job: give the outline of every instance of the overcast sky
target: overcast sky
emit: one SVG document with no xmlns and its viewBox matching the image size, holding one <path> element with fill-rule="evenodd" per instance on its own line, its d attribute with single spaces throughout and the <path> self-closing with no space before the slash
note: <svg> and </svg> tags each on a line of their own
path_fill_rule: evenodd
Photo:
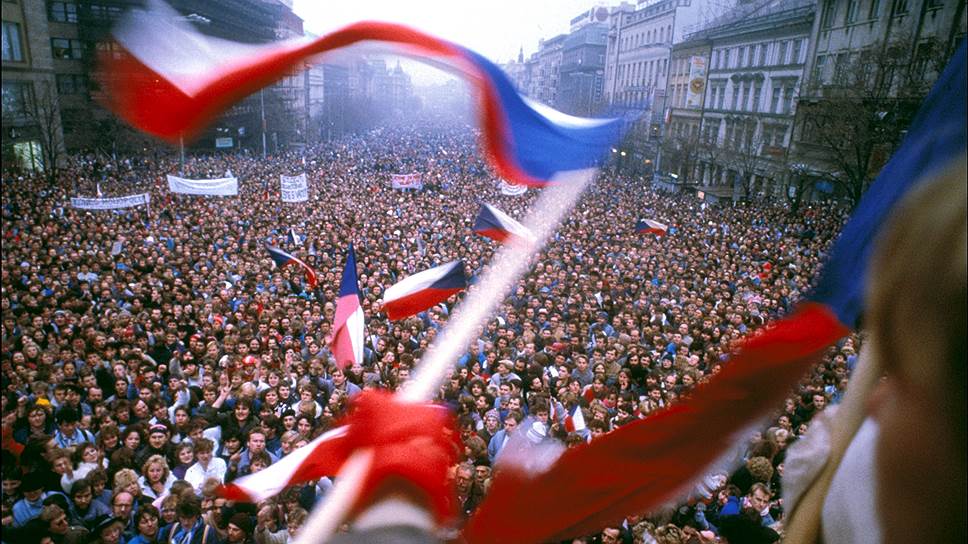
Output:
<svg viewBox="0 0 968 544">
<path fill-rule="evenodd" d="M 537 49 L 539 39 L 548 38 L 567 32 L 572 18 L 593 6 L 603 4 L 600 0 L 482 0 L 473 2 L 461 0 L 351 0 L 344 2 L 335 2 L 315 0 L 294 0 L 294 12 L 304 19 L 304 27 L 307 31 L 321 35 L 351 23 L 363 20 L 376 20 L 403 23 L 432 34 L 458 43 L 482 54 L 493 61 L 503 63 L 517 57 L 519 48 L 524 47 L 525 58 Z M 417 85 L 437 81 L 432 69 L 419 70 L 407 63 L 405 69 L 413 75 Z"/>
</svg>

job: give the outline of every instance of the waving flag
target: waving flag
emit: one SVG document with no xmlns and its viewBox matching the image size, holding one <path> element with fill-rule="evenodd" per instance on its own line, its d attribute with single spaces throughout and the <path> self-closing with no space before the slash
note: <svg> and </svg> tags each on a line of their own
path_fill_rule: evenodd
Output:
<svg viewBox="0 0 968 544">
<path fill-rule="evenodd" d="M 260 502 L 279 493 L 288 486 L 335 475 L 348 456 L 350 448 L 346 441 L 347 426 L 339 426 L 321 435 L 308 444 L 295 450 L 264 470 L 239 478 L 219 489 L 219 494 L 229 500 L 248 502 Z"/>
<path fill-rule="evenodd" d="M 720 454 L 735 444 L 733 436 L 776 407 L 810 367 L 819 361 L 828 347 L 858 324 L 865 306 L 866 276 L 874 242 L 896 205 L 907 195 L 966 152 L 966 84 L 968 77 L 966 46 L 963 42 L 925 101 L 902 144 L 864 196 L 833 247 L 816 289 L 794 314 L 767 327 L 762 333 L 749 337 L 720 373 L 694 390 L 688 399 L 651 414 L 648 418 L 625 425 L 587 445 L 567 450 L 550 469 L 537 475 L 507 469 L 496 476 L 487 497 L 464 530 L 463 537 L 469 543 L 504 541 L 525 542 L 556 541 L 594 532 L 632 512 L 649 511 L 676 497 L 676 493 L 703 473 Z"/>
<path fill-rule="evenodd" d="M 351 243 L 347 253 L 347 258 L 341 283 L 333 327 L 333 335 L 331 343 L 331 349 L 336 359 L 336 363 L 339 368 L 344 368 L 363 360 L 364 336 L 364 319 L 363 310 L 360 303 L 355 254 Z"/>
<path fill-rule="evenodd" d="M 133 126 L 173 143 L 183 136 L 194 136 L 234 103 L 303 67 L 308 58 L 363 42 L 378 42 L 464 76 L 477 92 L 484 149 L 499 175 L 518 184 L 542 186 L 560 172 L 584 169 L 599 164 L 610 147 L 621 137 L 622 123 L 615 119 L 588 119 L 569 116 L 521 97 L 501 69 L 480 55 L 458 45 L 394 23 L 360 22 L 312 40 L 298 39 L 263 45 L 247 45 L 201 35 L 171 9 L 160 2 L 150 2 L 150 11 L 134 10 L 122 20 L 113 35 L 126 54 L 103 56 L 105 104 Z"/>
<path fill-rule="evenodd" d="M 414 274 L 386 289 L 383 302 L 383 309 L 389 320 L 399 320 L 416 314 L 429 308 L 466 288 L 467 284 L 464 272 L 464 265 L 463 261 L 458 260 Z"/>
<path fill-rule="evenodd" d="M 637 222 L 635 229 L 637 234 L 653 234 L 657 236 L 663 236 L 667 234 L 668 229 L 667 225 L 657 221 L 649 219 L 644 219 Z"/>
<path fill-rule="evenodd" d="M 535 238 L 534 234 L 520 223 L 495 207 L 484 202 L 473 226 L 473 232 L 502 243 L 515 243 L 530 244 L 534 242 Z"/>
<path fill-rule="evenodd" d="M 313 268 L 301 260 L 277 247 L 267 244 L 266 249 L 277 267 L 281 268 L 290 264 L 295 264 L 299 266 L 304 270 L 306 279 L 310 288 L 315 289 L 317 285 L 317 276 Z"/>
</svg>

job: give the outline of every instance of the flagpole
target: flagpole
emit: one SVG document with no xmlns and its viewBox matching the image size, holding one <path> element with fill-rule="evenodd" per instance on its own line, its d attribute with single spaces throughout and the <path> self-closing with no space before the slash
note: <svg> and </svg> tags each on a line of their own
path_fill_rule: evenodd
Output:
<svg viewBox="0 0 968 544">
<path fill-rule="evenodd" d="M 453 317 L 417 369 L 414 377 L 396 395 L 401 401 L 414 403 L 430 401 L 445 378 L 446 372 L 472 339 L 478 327 L 488 319 L 493 311 L 507 295 L 517 280 L 527 272 L 532 256 L 540 250 L 544 242 L 573 207 L 584 190 L 598 172 L 594 168 L 563 173 L 553 179 L 555 183 L 543 192 L 523 223 L 535 234 L 536 242 L 528 245 L 512 244 L 503 246 L 495 253 L 494 264 L 456 310 Z M 359 449 L 351 455 L 340 471 L 333 487 L 321 506 L 312 512 L 292 544 L 315 544 L 328 541 L 344 520 L 358 499 L 373 456 L 372 448 Z"/>
</svg>

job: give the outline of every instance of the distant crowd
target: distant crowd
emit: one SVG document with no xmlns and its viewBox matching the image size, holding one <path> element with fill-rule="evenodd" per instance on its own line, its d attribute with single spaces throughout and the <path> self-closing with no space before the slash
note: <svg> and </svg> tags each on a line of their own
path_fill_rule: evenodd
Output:
<svg viewBox="0 0 968 544">
<path fill-rule="evenodd" d="M 534 202 L 534 189 L 521 196 L 502 196 L 471 132 L 386 128 L 265 159 L 245 154 L 188 157 L 183 169 L 176 158 L 74 156 L 53 182 L 32 173 L 4 171 L 2 181 L 2 287 L 3 541 L 21 544 L 286 543 L 332 484 L 329 479 L 294 487 L 261 504 L 228 503 L 214 492 L 218 485 L 263 469 L 333 426 L 364 388 L 396 389 L 408 379 L 462 297 L 458 296 L 404 321 L 388 321 L 379 305 L 384 289 L 412 273 L 462 258 L 469 278 L 482 273 L 496 244 L 471 232 L 481 201 L 520 219 Z M 605 170 L 538 255 L 531 268 L 457 361 L 436 398 L 455 412 L 464 449 L 452 473 L 460 513 L 470 515 L 487 493 L 493 470 L 512 435 L 575 447 L 675 402 L 723 367 L 741 338 L 791 309 L 807 290 L 846 216 L 835 208 L 806 207 L 795 213 L 781 203 L 712 206 L 694 196 L 655 194 L 646 182 Z M 710 475 L 676 510 L 630 514 L 624 523 L 587 537 L 586 542 L 770 542 L 783 530 L 781 477 L 786 448 L 806 430 L 815 414 L 840 400 L 860 346 L 856 337 L 840 343 L 753 437 L 736 472 Z M 364 360 L 342 371 L 335 366 L 328 347 L 347 244 L 355 244 L 366 329 Z M 204 197 L 169 194 L 165 174 L 194 178 L 221 178 L 228 172 L 240 179 L 238 197 Z M 94 196 L 99 189 L 106 198 L 149 191 L 151 206 L 115 211 L 84 211 L 70 207 L 69 196 Z M 320 284 L 312 290 L 299 267 L 274 268 L 264 243 L 281 247 L 317 269 Z M 278 176 L 308 174 L 310 201 L 281 203 Z M 391 173 L 422 173 L 424 190 L 404 192 L 390 188 Z M 644 217 L 670 225 L 666 236 L 636 235 L 634 225 Z M 579 409 L 586 425 L 573 427 Z"/>
</svg>

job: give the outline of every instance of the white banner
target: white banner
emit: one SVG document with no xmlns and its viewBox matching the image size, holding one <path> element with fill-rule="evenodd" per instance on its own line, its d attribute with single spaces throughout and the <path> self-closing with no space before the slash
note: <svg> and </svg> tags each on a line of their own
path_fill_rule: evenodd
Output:
<svg viewBox="0 0 968 544">
<path fill-rule="evenodd" d="M 500 190 L 503 195 L 514 196 L 524 195 L 527 191 L 527 187 L 523 185 L 518 185 L 510 183 L 502 179 L 499 185 Z"/>
<path fill-rule="evenodd" d="M 303 173 L 297 176 L 290 176 L 280 175 L 281 187 L 281 200 L 284 202 L 304 202 L 308 200 L 308 187 L 306 174 Z"/>
<path fill-rule="evenodd" d="M 393 189 L 422 189 L 422 175 L 418 173 L 413 174 L 391 174 L 391 185 Z"/>
<path fill-rule="evenodd" d="M 122 209 L 136 206 L 149 204 L 151 196 L 147 193 L 119 197 L 107 198 L 87 198 L 75 197 L 70 199 L 72 207 L 79 209 L 94 210 L 107 210 Z"/>
<path fill-rule="evenodd" d="M 701 56 L 691 56 L 689 64 L 689 79 L 687 84 L 686 101 L 686 107 L 693 108 L 697 108 L 702 106 L 703 98 L 705 92 L 707 71 L 706 58 Z"/>
<path fill-rule="evenodd" d="M 238 181 L 236 177 L 231 177 L 214 179 L 194 180 L 168 175 L 167 178 L 170 192 L 177 193 L 194 195 L 217 196 L 234 196 L 238 194 Z"/>
</svg>

